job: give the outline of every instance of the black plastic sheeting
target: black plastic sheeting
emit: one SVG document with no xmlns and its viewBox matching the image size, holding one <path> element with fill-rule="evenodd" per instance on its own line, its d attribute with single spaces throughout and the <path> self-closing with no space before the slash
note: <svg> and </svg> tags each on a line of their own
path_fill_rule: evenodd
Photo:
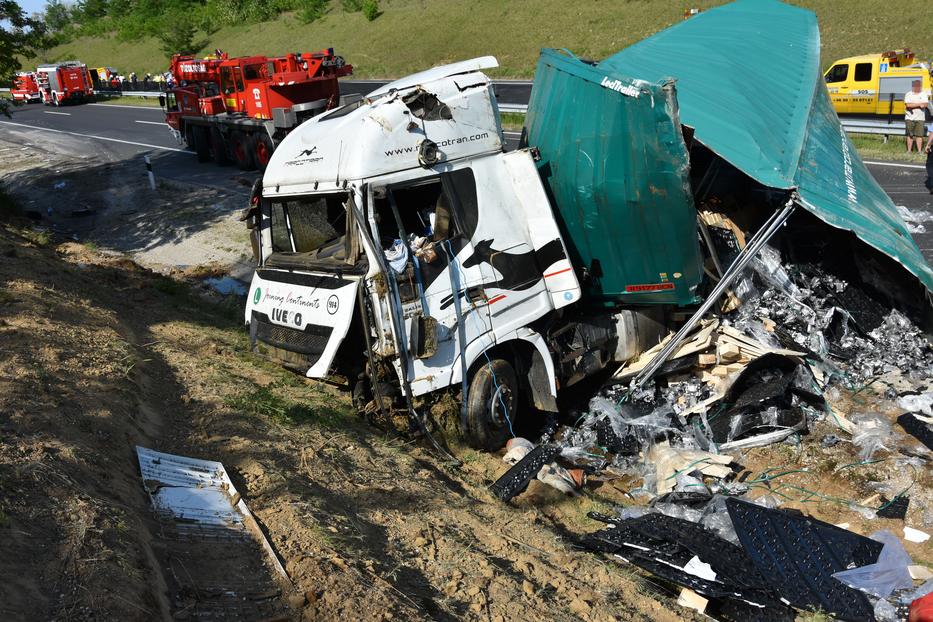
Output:
<svg viewBox="0 0 933 622">
<path fill-rule="evenodd" d="M 903 429 L 913 436 L 928 448 L 933 450 L 933 427 L 918 419 L 912 413 L 908 413 L 898 417 L 897 421 Z"/>
<path fill-rule="evenodd" d="M 905 496 L 900 496 L 889 502 L 883 496 L 881 500 L 884 506 L 876 512 L 878 517 L 890 519 L 899 519 L 903 520 L 906 516 L 909 505 L 909 497 Z"/>
<path fill-rule="evenodd" d="M 709 613 L 715 612 L 720 619 L 738 622 L 757 620 L 768 622 L 789 622 L 795 619 L 795 613 L 780 601 L 778 596 L 771 591 L 769 581 L 760 574 L 752 561 L 741 548 L 723 539 L 703 526 L 681 519 L 653 513 L 635 519 L 619 520 L 596 514 L 589 515 L 608 524 L 606 528 L 582 538 L 580 545 L 589 550 L 611 554 L 637 566 L 664 580 L 693 590 L 710 600 Z M 705 579 L 683 569 L 694 556 L 712 568 L 716 575 L 715 579 Z"/>
<path fill-rule="evenodd" d="M 778 354 L 768 353 L 752 361 L 745 367 L 727 392 L 722 401 L 728 408 L 709 417 L 709 425 L 713 440 L 720 444 L 777 429 L 791 429 L 802 431 L 807 429 L 806 415 L 800 406 L 803 402 L 821 406 L 823 397 L 814 391 L 812 375 L 798 360 Z"/>
<path fill-rule="evenodd" d="M 768 577 L 772 589 L 793 606 L 802 609 L 822 610 L 844 620 L 859 621 L 874 620 L 873 609 L 864 593 L 849 587 L 832 577 L 835 572 L 876 563 L 883 544 L 837 527 L 796 513 L 772 509 L 731 498 L 726 500 L 726 506 L 738 537 L 745 551 L 751 558 L 761 575 Z"/>
</svg>

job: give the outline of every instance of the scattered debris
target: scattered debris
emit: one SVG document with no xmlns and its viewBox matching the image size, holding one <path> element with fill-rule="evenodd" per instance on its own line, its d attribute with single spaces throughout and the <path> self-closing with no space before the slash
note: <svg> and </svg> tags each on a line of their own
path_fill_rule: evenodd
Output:
<svg viewBox="0 0 933 622">
<path fill-rule="evenodd" d="M 930 539 L 930 535 L 920 530 L 906 526 L 903 529 L 905 539 L 911 542 L 918 543 L 922 543 Z"/>
<path fill-rule="evenodd" d="M 167 568 L 177 584 L 173 595 L 175 608 L 189 610 L 195 618 L 244 619 L 245 612 L 262 619 L 283 613 L 279 595 L 283 587 L 291 588 L 290 578 L 221 463 L 168 454 L 137 446 L 136 451 L 144 486 L 159 520 L 162 547 L 165 551 Z M 217 573 L 203 572 L 193 576 L 185 570 L 185 561 L 192 556 L 235 563 L 217 563 Z M 266 570 L 263 557 L 279 576 L 278 584 Z M 247 601 L 256 610 L 248 611 L 243 608 Z"/>
<path fill-rule="evenodd" d="M 797 608 L 822 610 L 845 620 L 866 620 L 872 618 L 872 607 L 864 594 L 845 585 L 833 578 L 833 574 L 853 567 L 866 566 L 877 562 L 883 547 L 881 543 L 817 520 L 785 511 L 767 508 L 735 499 L 727 499 L 726 506 L 740 541 L 757 568 L 784 600 Z"/>
</svg>

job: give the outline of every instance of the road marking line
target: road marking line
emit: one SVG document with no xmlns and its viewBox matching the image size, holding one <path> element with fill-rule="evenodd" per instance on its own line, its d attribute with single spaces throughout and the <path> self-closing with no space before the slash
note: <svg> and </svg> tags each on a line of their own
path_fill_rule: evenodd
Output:
<svg viewBox="0 0 933 622">
<path fill-rule="evenodd" d="M 94 103 L 89 103 L 88 106 L 116 107 L 133 109 L 142 111 L 149 110 L 158 112 L 162 112 L 161 107 L 157 106 L 151 106 L 142 104 L 140 105 L 124 105 L 116 104 Z"/>
<path fill-rule="evenodd" d="M 45 114 L 62 115 L 66 116 L 70 116 L 72 114 L 70 113 L 64 112 L 44 111 L 42 112 Z"/>
<path fill-rule="evenodd" d="M 8 121 L 0 121 L 3 124 L 17 126 L 33 130 L 59 133 L 105 141 L 113 142 L 162 150 L 185 153 L 195 155 L 194 153 L 185 149 L 172 148 L 137 142 L 74 132 L 65 131 L 49 128 L 38 127 L 20 123 L 16 123 Z"/>
<path fill-rule="evenodd" d="M 888 162 L 864 161 L 865 164 L 872 165 L 880 166 L 897 167 L 905 168 L 918 169 L 925 170 L 925 165 L 903 164 Z"/>
<path fill-rule="evenodd" d="M 168 125 L 163 121 L 157 122 L 139 120 L 135 120 L 136 123 L 147 124 L 166 126 Z"/>
</svg>

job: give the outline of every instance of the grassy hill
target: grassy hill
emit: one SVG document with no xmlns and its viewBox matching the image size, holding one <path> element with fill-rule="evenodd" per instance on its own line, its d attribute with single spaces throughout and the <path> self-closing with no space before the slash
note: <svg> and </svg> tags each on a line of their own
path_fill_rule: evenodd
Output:
<svg viewBox="0 0 933 622">
<path fill-rule="evenodd" d="M 723 2 L 687 0 L 484 0 L 381 0 L 382 15 L 370 23 L 359 13 L 343 13 L 335 3 L 325 17 L 306 26 L 290 13 L 268 22 L 222 28 L 208 38 L 208 49 L 220 48 L 234 55 L 309 50 L 332 47 L 354 65 L 357 78 L 396 77 L 442 63 L 488 54 L 496 55 L 502 67 L 494 74 L 500 77 L 531 77 L 541 47 L 564 47 L 583 57 L 602 58 L 682 19 L 686 6 L 712 7 Z M 925 14 L 918 4 L 911 11 L 880 0 L 797 0 L 792 2 L 816 11 L 821 25 L 823 64 L 847 56 L 909 46 L 926 59 L 933 57 L 933 15 Z M 48 61 L 77 57 L 93 66 L 108 65 L 139 73 L 161 71 L 167 67 L 167 61 L 154 37 L 124 43 L 111 36 L 85 37 L 49 50 L 39 60 Z"/>
</svg>

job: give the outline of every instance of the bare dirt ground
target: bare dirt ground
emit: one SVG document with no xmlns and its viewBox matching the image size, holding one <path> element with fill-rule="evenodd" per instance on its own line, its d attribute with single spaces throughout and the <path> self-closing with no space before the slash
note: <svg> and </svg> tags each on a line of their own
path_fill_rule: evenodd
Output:
<svg viewBox="0 0 933 622">
<path fill-rule="evenodd" d="M 165 562 L 133 452 L 135 445 L 223 462 L 284 563 L 295 586 L 281 586 L 279 601 L 293 619 L 512 620 L 678 620 L 691 615 L 672 604 L 667 590 L 605 560 L 573 551 L 571 539 L 596 501 L 569 499 L 535 483 L 519 507 L 503 506 L 486 491 L 489 472 L 506 470 L 497 457 L 461 450 L 466 466 L 456 470 L 393 431 L 382 432 L 357 417 L 345 392 L 299 378 L 251 355 L 237 306 L 210 301 L 183 282 L 156 274 L 102 243 L 78 244 L 20 222 L 0 230 L 0 561 L 0 619 L 113 620 L 172 619 L 181 610 L 164 571 Z M 19 151 L 5 162 L 15 164 L 17 179 L 37 179 L 35 167 L 54 168 L 47 154 Z M 225 217 L 215 215 L 210 204 L 195 216 L 205 228 L 223 227 Z M 78 187 L 87 179 L 76 166 L 62 177 Z M 89 202 L 94 190 L 85 188 L 68 199 Z M 123 197 L 131 205 L 145 198 L 146 188 Z"/>
<path fill-rule="evenodd" d="M 292 580 L 278 584 L 270 608 L 293 620 L 693 620 L 701 616 L 675 604 L 677 590 L 628 567 L 574 548 L 575 537 L 601 527 L 585 514 L 633 503 L 624 482 L 592 483 L 577 497 L 567 497 L 536 481 L 509 506 L 496 500 L 486 488 L 508 468 L 499 457 L 453 447 L 463 466 L 453 467 L 395 430 L 381 430 L 359 418 L 342 389 L 304 380 L 249 353 L 238 301 L 216 301 L 185 280 L 205 261 L 221 273 L 240 261 L 248 244 L 231 227 L 233 208 L 220 193 L 188 188 L 177 211 L 139 184 L 118 186 L 119 198 L 97 195 L 98 178 L 81 172 L 94 164 L 59 163 L 45 151 L 0 152 L 5 179 L 66 181 L 67 205 L 82 200 L 104 215 L 108 206 L 126 218 L 88 228 L 80 243 L 68 241 L 67 215 L 43 219 L 63 227 L 53 236 L 22 221 L 0 227 L 0 620 L 166 620 L 186 618 L 186 605 L 172 589 L 166 557 L 136 463 L 134 445 L 222 462 L 258 520 Z M 898 534 L 904 521 L 867 518 L 838 499 L 868 500 L 882 483 L 898 490 L 912 485 L 907 524 L 929 530 L 933 509 L 931 473 L 898 466 L 897 453 L 882 453 L 882 462 L 856 466 L 856 449 L 846 441 L 824 450 L 818 440 L 837 429 L 823 422 L 798 446 L 783 444 L 748 451 L 738 460 L 751 471 L 804 469 L 779 481 L 821 493 L 822 497 L 783 488 L 786 505 L 865 534 L 887 527 Z M 849 398 L 855 409 L 877 409 L 880 398 L 872 388 Z M 915 562 L 933 565 L 933 544 L 906 544 Z M 109 180 L 133 178 L 116 163 L 108 170 Z M 192 561 L 192 574 L 224 561 Z M 271 571 L 256 567 L 257 582 Z M 157 253 L 173 248 L 169 262 Z"/>
</svg>

